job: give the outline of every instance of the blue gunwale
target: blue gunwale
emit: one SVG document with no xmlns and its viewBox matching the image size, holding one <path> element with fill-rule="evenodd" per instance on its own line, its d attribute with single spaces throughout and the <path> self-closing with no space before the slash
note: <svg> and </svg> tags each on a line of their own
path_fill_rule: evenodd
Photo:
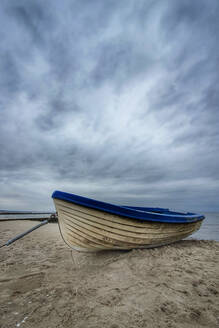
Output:
<svg viewBox="0 0 219 328">
<path fill-rule="evenodd" d="M 54 191 L 51 198 L 59 199 L 71 203 L 95 209 L 116 215 L 129 218 L 138 220 L 159 222 L 174 223 L 190 223 L 199 221 L 205 218 L 203 215 L 191 213 L 182 213 L 170 211 L 168 209 L 147 207 L 120 206 L 88 198 L 81 196 L 60 191 Z"/>
</svg>

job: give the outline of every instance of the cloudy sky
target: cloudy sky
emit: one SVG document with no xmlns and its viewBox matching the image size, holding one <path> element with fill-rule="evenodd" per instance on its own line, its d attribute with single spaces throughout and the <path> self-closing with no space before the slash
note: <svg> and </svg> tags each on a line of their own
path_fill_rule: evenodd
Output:
<svg viewBox="0 0 219 328">
<path fill-rule="evenodd" d="M 24 0 L 14 1 L 2 0 L 0 4 L 0 123 L 0 209 L 54 210 L 51 194 L 56 189 L 114 203 L 168 207 L 177 209 L 198 211 L 219 210 L 219 19 L 219 0 L 166 0 L 121 0 L 67 1 Z"/>
</svg>

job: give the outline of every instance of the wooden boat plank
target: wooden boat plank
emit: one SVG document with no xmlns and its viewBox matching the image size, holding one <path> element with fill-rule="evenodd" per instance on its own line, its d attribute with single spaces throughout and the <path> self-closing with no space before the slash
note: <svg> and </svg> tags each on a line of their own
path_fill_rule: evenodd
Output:
<svg viewBox="0 0 219 328">
<path fill-rule="evenodd" d="M 98 248 L 102 247 L 103 245 L 107 248 L 111 246 L 107 245 L 109 244 L 87 233 L 85 233 L 79 229 L 78 228 L 74 223 L 70 222 L 66 222 L 65 224 L 65 228 L 64 232 L 68 231 L 67 232 L 74 235 L 77 238 L 82 239 L 83 242 L 89 244 L 89 245 L 93 245 Z M 116 247 L 116 244 L 112 244 L 115 245 Z"/>
<path fill-rule="evenodd" d="M 79 222 L 75 220 L 75 221 L 70 220 L 68 217 L 63 216 L 66 223 L 66 220 L 70 226 L 71 225 L 81 231 L 85 233 L 85 235 L 88 235 L 102 241 L 106 241 L 111 243 L 114 244 L 118 244 L 119 241 L 122 246 L 122 243 L 127 243 L 131 245 L 137 245 L 141 244 L 141 245 L 150 243 L 161 242 L 166 240 L 170 240 L 173 238 L 182 238 L 182 235 L 176 235 L 171 238 L 171 237 L 167 236 L 160 238 L 155 238 L 151 235 L 146 238 L 131 238 L 125 237 L 118 235 L 109 233 L 100 229 L 92 229 L 85 224 L 79 223 Z M 187 236 L 190 232 L 188 233 L 184 233 L 183 236 Z"/>
<path fill-rule="evenodd" d="M 95 251 L 111 249 L 149 248 L 171 243 L 183 239 L 200 228 L 201 221 L 186 223 L 168 223 L 150 222 L 132 219 L 115 215 L 113 214 L 71 203 L 58 199 L 54 199 L 55 204 L 58 214 L 58 220 L 61 233 L 63 238 L 70 247 L 80 250 L 87 251 Z"/>
<path fill-rule="evenodd" d="M 73 220 L 73 219 L 69 221 L 73 222 L 78 226 L 79 226 L 82 231 L 85 229 L 87 231 L 88 231 L 94 235 L 100 236 L 106 240 L 111 239 L 109 240 L 114 240 L 122 242 L 126 242 L 134 244 L 143 244 L 145 240 L 146 239 L 141 238 L 137 238 L 124 236 L 117 234 L 112 233 L 103 229 L 99 229 L 94 227 L 92 227 L 77 220 Z M 66 216 L 65 219 L 67 218 L 69 220 Z"/>
<path fill-rule="evenodd" d="M 63 230 L 63 236 L 71 245 L 73 244 L 77 246 L 86 248 L 87 247 L 98 249 L 102 249 L 102 246 L 100 245 L 98 245 L 89 241 L 88 239 L 82 238 L 81 237 L 79 234 L 75 234 L 73 230 L 72 229 L 69 231 L 65 230 L 64 232 Z"/>
<path fill-rule="evenodd" d="M 176 238 L 161 240 L 157 240 L 152 243 L 152 239 L 149 243 L 145 243 L 141 245 L 137 244 L 133 244 L 123 243 L 119 245 L 116 245 L 115 243 L 111 244 L 108 240 L 108 245 L 106 242 L 102 244 L 101 250 L 102 249 L 124 249 L 143 248 L 149 248 L 157 246 L 169 244 L 171 243 L 182 239 L 182 237 L 174 237 Z M 91 246 L 91 245 L 90 241 L 89 243 L 80 243 L 80 246 L 84 246 L 87 248 Z M 74 239 L 71 241 L 71 245 L 69 246 L 75 246 Z M 73 231 L 69 231 L 70 236 L 72 232 Z M 76 246 L 79 246 L 79 243 L 77 242 Z M 185 237 L 187 236 L 186 234 Z"/>
<path fill-rule="evenodd" d="M 135 222 L 138 220 L 133 220 L 131 219 L 118 217 L 107 213 L 103 213 L 98 211 L 73 204 L 69 204 L 69 206 L 61 204 L 60 201 L 55 200 L 57 203 L 59 211 L 60 210 L 68 212 L 68 214 L 72 212 L 80 216 L 82 215 L 84 217 L 91 220 L 94 216 L 95 221 L 101 220 L 101 223 L 108 224 L 111 226 L 112 222 L 115 228 L 119 227 L 118 228 L 133 232 L 145 233 L 143 229 L 147 231 L 153 230 L 153 232 L 157 231 L 158 235 L 163 232 L 168 233 L 174 232 L 176 227 L 178 231 L 184 231 L 185 227 L 189 227 L 187 223 L 169 224 L 171 223 L 160 223 L 154 222 L 153 225 L 151 223 L 143 221 Z M 194 222 L 189 224 L 190 227 L 195 227 L 196 222 Z M 69 211 L 66 210 L 68 207 Z M 84 209 L 82 212 L 81 208 Z M 96 215 L 98 212 L 98 216 Z"/>
<path fill-rule="evenodd" d="M 176 234 L 176 229 L 171 231 L 163 231 L 159 233 L 155 229 L 155 233 L 152 229 L 148 230 L 147 228 L 143 228 L 142 227 L 141 232 L 136 233 L 136 231 L 124 230 L 123 229 L 124 225 L 120 226 L 122 225 L 117 224 L 115 229 L 115 224 L 111 223 L 111 225 L 105 220 L 97 219 L 97 223 L 95 217 L 95 221 L 91 220 L 94 219 L 91 217 L 86 219 L 80 215 L 74 215 L 61 209 L 60 212 L 69 217 L 85 223 L 85 224 L 93 226 L 98 228 L 104 230 L 126 236 L 139 238 L 139 237 L 143 238 L 147 238 L 148 234 L 153 234 L 154 237 L 159 236 L 165 237 L 166 235 L 170 236 Z M 181 226 L 180 227 L 179 231 L 177 228 L 177 232 L 180 236 L 180 234 L 189 233 L 194 229 L 194 226 L 186 225 L 185 223 L 184 228 L 183 230 Z"/>
<path fill-rule="evenodd" d="M 84 207 L 79 205 L 73 204 L 63 201 L 57 200 L 59 199 L 54 199 L 54 201 L 56 205 L 56 207 L 60 204 L 61 206 L 71 209 L 69 210 L 74 210 L 74 209 L 83 213 L 101 218 L 101 219 L 112 220 L 112 222 L 120 223 L 120 224 L 133 226 L 134 227 L 138 227 L 142 228 L 142 225 L 146 225 L 150 230 L 151 223 L 146 221 L 136 220 L 122 217 L 108 213 L 107 213 L 93 209 Z M 159 231 L 164 223 L 159 223 L 155 225 L 155 226 Z M 173 224 L 165 223 L 170 226 Z"/>
<path fill-rule="evenodd" d="M 97 248 L 97 245 L 92 246 L 92 242 L 86 243 L 85 239 L 84 238 L 84 242 L 78 242 L 78 240 L 75 244 L 75 240 L 77 240 L 77 238 L 73 237 L 72 239 L 72 234 L 73 230 L 72 230 L 68 232 L 64 232 L 64 237 L 70 241 L 72 247 L 72 245 L 78 246 L 84 248 L 90 248 L 88 247 L 95 248 L 97 250 L 103 250 L 103 249 L 107 250 L 111 250 L 112 249 L 112 245 L 110 244 L 99 244 Z M 119 245 L 121 246 L 113 245 L 114 250 L 115 249 L 127 249 L 127 247 L 124 247 L 124 243 L 123 246 Z M 129 245 L 130 249 L 132 247 L 134 247 Z"/>
<path fill-rule="evenodd" d="M 71 227 L 74 231 L 80 234 L 88 237 L 92 239 L 89 239 L 105 246 L 111 245 L 112 246 L 120 246 L 124 245 L 124 241 L 117 240 L 104 235 L 103 233 L 103 235 L 96 233 L 93 232 L 88 229 L 82 227 L 76 223 L 71 221 L 70 222 L 66 220 L 66 218 L 65 217 L 64 221 L 66 225 Z M 130 245 L 130 246 L 134 245 L 136 246 L 139 244 L 135 243 L 132 243 L 128 241 L 126 243 Z"/>
</svg>

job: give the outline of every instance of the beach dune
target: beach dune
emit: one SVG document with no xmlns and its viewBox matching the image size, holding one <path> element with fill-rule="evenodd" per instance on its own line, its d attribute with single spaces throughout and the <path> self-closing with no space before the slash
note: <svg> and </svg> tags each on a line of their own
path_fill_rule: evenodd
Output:
<svg viewBox="0 0 219 328">
<path fill-rule="evenodd" d="M 51 223 L 33 232 L 10 246 L 0 248 L 0 328 L 19 327 L 38 328 L 51 327 L 90 327 L 94 328 L 101 327 L 117 328 L 121 327 L 175 327 L 179 328 L 194 327 L 219 327 L 219 299 L 218 295 L 219 275 L 219 242 L 209 241 L 184 240 L 171 245 L 152 249 L 141 249 L 129 251 L 108 251 L 96 253 L 81 253 L 71 250 L 63 241 L 56 223 Z M 0 222 L 1 228 L 1 243 L 28 229 L 35 224 L 30 221 Z"/>
</svg>

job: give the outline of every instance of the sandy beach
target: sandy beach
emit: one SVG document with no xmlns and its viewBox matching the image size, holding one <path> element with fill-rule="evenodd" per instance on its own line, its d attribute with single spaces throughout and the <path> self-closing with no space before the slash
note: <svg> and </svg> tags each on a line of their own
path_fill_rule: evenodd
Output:
<svg viewBox="0 0 219 328">
<path fill-rule="evenodd" d="M 10 246 L 0 248 L 0 328 L 23 327 L 33 328 L 56 327 L 92 327 L 127 328 L 138 327 L 175 327 L 179 328 L 192 327 L 219 327 L 219 242 L 209 241 L 185 240 L 171 245 L 153 249 L 135 250 L 126 252 L 112 251 L 93 254 L 75 252 L 68 248 L 61 238 L 57 223 L 51 223 L 37 230 Z M 29 221 L 0 222 L 1 228 L 1 244 L 38 223 Z"/>
</svg>

